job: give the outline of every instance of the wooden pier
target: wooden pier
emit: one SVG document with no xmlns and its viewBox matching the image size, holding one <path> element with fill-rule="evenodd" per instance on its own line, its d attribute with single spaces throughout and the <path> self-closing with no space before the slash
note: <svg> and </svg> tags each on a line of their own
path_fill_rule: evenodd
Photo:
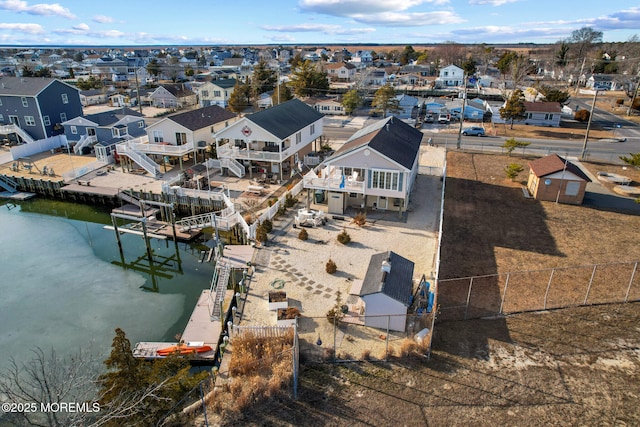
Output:
<svg viewBox="0 0 640 427">
<path fill-rule="evenodd" d="M 196 346 L 206 345 L 212 347 L 211 351 L 195 354 L 190 356 L 192 360 L 203 362 L 214 362 L 222 330 L 222 324 L 220 320 L 212 320 L 210 313 L 210 308 L 212 304 L 210 301 L 210 289 L 205 289 L 201 294 L 182 335 L 181 340 L 184 344 Z M 140 342 L 135 345 L 133 352 L 134 358 L 157 359 L 162 357 L 157 354 L 157 350 L 179 344 L 176 342 Z M 230 302 L 234 292 L 230 289 L 225 297 L 225 301 Z"/>
</svg>

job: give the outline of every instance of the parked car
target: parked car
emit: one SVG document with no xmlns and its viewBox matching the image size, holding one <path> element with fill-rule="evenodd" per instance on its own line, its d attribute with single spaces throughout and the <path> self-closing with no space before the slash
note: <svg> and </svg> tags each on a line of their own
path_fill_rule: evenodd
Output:
<svg viewBox="0 0 640 427">
<path fill-rule="evenodd" d="M 450 116 L 447 114 L 440 114 L 438 117 L 438 123 L 443 124 L 448 124 L 450 121 Z"/>
<path fill-rule="evenodd" d="M 467 136 L 484 136 L 485 132 L 484 128 L 480 127 L 470 127 L 462 130 L 462 135 Z"/>
</svg>

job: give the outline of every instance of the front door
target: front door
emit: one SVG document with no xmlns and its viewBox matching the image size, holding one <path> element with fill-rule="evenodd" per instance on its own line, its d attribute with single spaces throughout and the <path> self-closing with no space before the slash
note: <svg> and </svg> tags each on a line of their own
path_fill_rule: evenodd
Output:
<svg viewBox="0 0 640 427">
<path fill-rule="evenodd" d="M 96 136 L 96 129 L 91 127 L 87 128 L 87 135 L 91 137 L 92 136 Z"/>
<path fill-rule="evenodd" d="M 9 119 L 10 123 L 15 125 L 18 127 L 20 127 L 19 117 L 14 115 L 9 115 Z"/>
<path fill-rule="evenodd" d="M 378 209 L 382 209 L 384 210 L 388 209 L 388 201 L 387 197 L 381 196 L 378 197 L 377 205 L 376 205 Z"/>
</svg>

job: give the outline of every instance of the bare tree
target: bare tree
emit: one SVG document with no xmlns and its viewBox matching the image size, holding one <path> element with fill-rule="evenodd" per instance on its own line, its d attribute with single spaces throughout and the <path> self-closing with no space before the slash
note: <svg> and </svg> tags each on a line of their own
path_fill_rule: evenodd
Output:
<svg viewBox="0 0 640 427">
<path fill-rule="evenodd" d="M 81 350 L 69 357 L 61 357 L 52 349 L 48 354 L 38 346 L 33 351 L 34 357 L 30 360 L 20 363 L 12 358 L 7 369 L 0 376 L 0 400 L 4 402 L 27 405 L 26 410 L 13 412 L 4 415 L 13 417 L 9 421 L 18 423 L 18 425 L 40 426 L 57 426 L 86 425 L 96 421 L 99 415 L 100 406 L 96 404 L 97 394 L 95 383 L 100 367 L 96 357 L 88 350 Z M 68 404 L 83 405 L 81 411 L 59 410 Z"/>
</svg>

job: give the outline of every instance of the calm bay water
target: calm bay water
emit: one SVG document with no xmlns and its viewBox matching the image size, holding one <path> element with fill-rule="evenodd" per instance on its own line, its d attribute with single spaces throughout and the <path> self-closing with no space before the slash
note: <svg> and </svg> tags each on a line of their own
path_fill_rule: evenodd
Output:
<svg viewBox="0 0 640 427">
<path fill-rule="evenodd" d="M 52 348 L 62 354 L 70 354 L 82 347 L 91 347 L 93 352 L 103 358 L 108 355 L 115 328 L 123 328 L 133 345 L 139 341 L 175 341 L 175 335 L 182 332 L 202 290 L 208 287 L 213 269 L 212 265 L 199 262 L 200 250 L 191 244 L 179 243 L 177 251 L 173 241 L 150 240 L 154 258 L 154 273 L 150 274 L 145 244 L 141 236 L 122 235 L 125 267 L 122 262 L 114 232 L 103 228 L 105 224 L 112 224 L 108 213 L 97 208 L 57 201 L 34 199 L 9 210 L 7 205 L 0 206 L 0 369 L 5 368 L 10 357 L 19 361 L 31 359 L 31 349 L 39 347 L 46 351 Z"/>
</svg>

